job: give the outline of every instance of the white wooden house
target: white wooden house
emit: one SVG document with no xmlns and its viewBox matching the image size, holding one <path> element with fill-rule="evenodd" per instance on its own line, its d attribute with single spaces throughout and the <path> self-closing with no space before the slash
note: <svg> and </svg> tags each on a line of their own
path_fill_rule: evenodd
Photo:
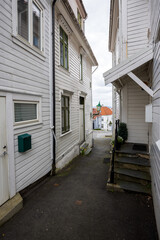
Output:
<svg viewBox="0 0 160 240">
<path fill-rule="evenodd" d="M 1 11 L 0 18 L 0 61 L 1 65 L 0 72 L 0 206 L 14 195 L 46 174 L 52 169 L 52 159 L 51 155 L 52 147 L 50 143 L 51 134 L 50 127 L 51 120 L 50 107 L 51 96 L 50 93 L 51 71 L 50 67 L 51 61 L 51 10 L 51 2 L 44 0 L 14 0 L 10 1 L 0 1 L 0 7 Z M 25 138 L 24 134 L 29 134 L 31 137 L 31 147 L 29 138 Z M 18 136 L 21 136 L 20 144 L 18 142 Z M 21 143 L 24 148 L 19 149 Z M 30 149 L 26 151 L 29 147 Z"/>
<path fill-rule="evenodd" d="M 36 181 L 51 171 L 53 163 L 57 160 L 56 167 L 58 168 L 63 166 L 75 156 L 79 154 L 79 146 L 82 141 L 92 142 L 92 122 L 90 112 L 92 112 L 91 96 L 92 66 L 98 64 L 86 39 L 83 31 L 86 14 L 82 1 L 71 1 L 71 4 L 66 0 L 61 1 L 57 0 L 54 10 L 55 14 L 55 19 L 53 13 L 53 1 L 49 0 L 13 0 L 11 1 L 0 1 L 0 7 L 1 11 L 0 18 L 0 98 L 0 206 L 17 193 Z M 51 129 L 53 126 L 55 115 L 56 117 L 56 159 L 54 159 L 53 137 Z M 55 40 L 55 64 L 52 52 L 54 49 L 53 40 Z M 55 75 L 55 93 L 53 87 L 53 72 Z M 53 20 L 55 20 L 55 30 L 53 33 L 54 27 Z M 55 39 L 51 36 L 55 34 Z M 61 49 L 61 42 L 63 46 Z M 53 70 L 55 65 L 55 72 Z"/>
<path fill-rule="evenodd" d="M 160 47 L 159 27 L 160 25 L 160 5 L 159 1 L 143 0 L 127 0 L 119 1 L 111 0 L 110 4 L 110 21 L 109 44 L 109 49 L 112 53 L 113 59 L 113 68 L 104 73 L 105 84 L 112 83 L 113 85 L 113 114 L 114 120 L 119 119 L 127 124 L 128 130 L 128 142 L 135 143 L 144 143 L 149 145 L 150 158 L 151 164 L 152 186 L 152 191 L 154 202 L 155 213 L 157 222 L 157 226 L 160 236 L 160 143 L 160 123 L 159 119 L 160 111 L 159 107 L 160 105 L 159 90 L 160 92 L 159 77 L 160 68 L 158 62 Z"/>
<path fill-rule="evenodd" d="M 55 30 L 56 40 L 56 81 L 56 134 L 56 165 L 57 169 L 61 168 L 78 155 L 82 144 L 87 143 L 91 148 L 92 144 L 92 66 L 96 66 L 97 62 L 88 43 L 84 32 L 85 20 L 87 16 L 84 6 L 81 0 L 74 1 L 70 0 L 68 1 L 65 0 L 61 1 L 57 1 L 55 14 L 56 22 Z"/>
</svg>

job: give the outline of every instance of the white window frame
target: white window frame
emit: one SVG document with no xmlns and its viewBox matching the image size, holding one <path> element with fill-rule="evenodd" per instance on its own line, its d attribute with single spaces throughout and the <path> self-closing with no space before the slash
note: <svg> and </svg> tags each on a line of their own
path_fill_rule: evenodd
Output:
<svg viewBox="0 0 160 240">
<path fill-rule="evenodd" d="M 14 126 L 17 126 L 27 124 L 37 123 L 40 122 L 40 102 L 38 101 L 29 101 L 19 100 L 15 100 L 13 101 L 14 109 Z M 14 105 L 15 103 L 30 104 L 36 104 L 37 106 L 36 111 L 37 109 L 37 119 L 27 120 L 23 121 L 15 122 L 15 105 Z"/>
<path fill-rule="evenodd" d="M 71 109 L 72 101 L 72 95 L 75 93 L 68 90 L 60 90 L 60 137 L 62 137 L 72 132 L 72 127 L 71 123 L 72 115 Z M 70 128 L 68 132 L 62 133 L 62 113 L 61 109 L 62 111 L 62 107 L 61 100 L 62 96 L 70 97 L 69 98 L 69 108 L 70 116 L 69 118 Z"/>
<path fill-rule="evenodd" d="M 18 13 L 17 4 L 17 0 L 13 0 L 12 3 L 12 15 L 13 17 L 12 22 L 13 26 L 12 27 L 12 31 L 13 37 L 17 38 L 20 41 L 34 49 L 36 51 L 41 53 L 44 52 L 44 8 L 41 3 L 37 0 L 28 0 L 28 40 L 27 40 L 20 35 L 18 33 Z M 41 13 L 40 32 L 40 48 L 37 48 L 37 47 L 33 45 L 33 18 L 32 3 L 33 3 L 39 8 Z"/>
<path fill-rule="evenodd" d="M 71 105 L 70 100 L 71 102 L 70 96 L 65 94 L 62 94 L 61 97 L 62 100 L 62 97 L 68 97 L 69 99 L 69 108 L 68 106 L 69 110 L 69 130 L 65 132 L 62 132 L 62 103 L 61 106 L 61 135 L 64 135 L 68 133 L 69 131 L 70 133 L 71 128 L 70 124 L 71 126 L 71 119 L 70 115 Z"/>
</svg>

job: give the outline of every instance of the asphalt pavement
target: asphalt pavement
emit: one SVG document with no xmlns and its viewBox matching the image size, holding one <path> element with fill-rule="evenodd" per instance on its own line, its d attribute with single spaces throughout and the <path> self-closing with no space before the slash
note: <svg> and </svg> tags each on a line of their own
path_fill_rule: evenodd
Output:
<svg viewBox="0 0 160 240">
<path fill-rule="evenodd" d="M 106 185 L 109 165 L 103 162 L 109 147 L 110 138 L 96 138 L 94 142 L 94 147 L 91 153 L 87 156 L 79 156 L 73 160 L 71 164 L 64 170 L 56 176 L 47 178 L 36 187 L 36 189 L 27 191 L 23 194 L 24 200 L 24 208 L 10 220 L 0 228 L 0 239 L 11 240 L 143 240 L 151 240 L 158 239 L 157 236 L 152 200 L 151 196 L 145 196 L 140 194 L 112 192 L 107 192 Z"/>
</svg>

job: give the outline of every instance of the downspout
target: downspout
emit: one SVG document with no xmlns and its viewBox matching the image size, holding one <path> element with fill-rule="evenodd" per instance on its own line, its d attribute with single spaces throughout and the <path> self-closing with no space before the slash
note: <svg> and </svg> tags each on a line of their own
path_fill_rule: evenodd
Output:
<svg viewBox="0 0 160 240">
<path fill-rule="evenodd" d="M 53 83 L 52 88 L 53 88 L 52 91 L 53 97 L 52 95 L 53 105 L 53 125 L 52 129 L 53 133 L 53 155 L 52 170 L 51 175 L 55 175 L 56 165 L 56 142 L 55 133 L 56 135 L 55 128 L 55 123 L 56 125 L 55 116 L 56 113 L 55 108 L 55 4 L 57 0 L 53 0 L 52 7 L 52 82 L 53 80 L 52 85 Z"/>
</svg>

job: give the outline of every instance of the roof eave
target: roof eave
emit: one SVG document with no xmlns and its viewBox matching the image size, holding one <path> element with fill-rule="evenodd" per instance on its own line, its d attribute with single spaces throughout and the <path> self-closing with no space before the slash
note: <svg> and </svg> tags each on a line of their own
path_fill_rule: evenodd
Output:
<svg viewBox="0 0 160 240">
<path fill-rule="evenodd" d="M 88 53 L 90 60 L 91 58 L 92 66 L 98 66 L 98 63 L 89 44 L 88 41 L 85 36 L 83 31 L 80 27 L 77 19 L 75 16 L 73 11 L 68 1 L 69 0 L 62 0 L 62 1 L 64 4 L 68 12 L 71 17 L 78 32 L 85 44 L 88 50 L 88 51 L 87 55 Z"/>
</svg>

